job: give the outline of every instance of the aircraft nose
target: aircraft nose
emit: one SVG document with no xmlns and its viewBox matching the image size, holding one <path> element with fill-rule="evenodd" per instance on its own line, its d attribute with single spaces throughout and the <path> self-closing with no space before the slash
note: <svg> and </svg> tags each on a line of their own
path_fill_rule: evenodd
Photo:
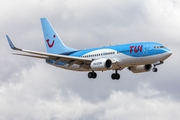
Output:
<svg viewBox="0 0 180 120">
<path fill-rule="evenodd" d="M 172 51 L 170 50 L 168 50 L 165 54 L 165 55 L 167 58 L 171 56 L 172 55 Z"/>
<path fill-rule="evenodd" d="M 165 60 L 166 59 L 172 55 L 172 51 L 168 49 L 167 48 L 164 52 L 164 53 L 161 54 L 161 60 Z"/>
<path fill-rule="evenodd" d="M 172 55 L 172 51 L 169 50 L 167 53 L 167 55 L 171 56 Z"/>
</svg>

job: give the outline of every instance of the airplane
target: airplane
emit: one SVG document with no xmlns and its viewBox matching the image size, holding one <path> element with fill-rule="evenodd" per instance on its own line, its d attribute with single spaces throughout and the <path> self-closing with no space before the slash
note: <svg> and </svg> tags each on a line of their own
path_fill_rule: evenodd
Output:
<svg viewBox="0 0 180 120">
<path fill-rule="evenodd" d="M 46 18 L 41 18 L 41 23 L 47 52 L 41 52 L 23 49 L 15 47 L 8 35 L 6 35 L 7 40 L 11 48 L 18 51 L 25 52 L 23 53 L 15 53 L 13 54 L 18 55 L 32 57 L 36 58 L 45 59 L 46 63 L 61 68 L 69 70 L 80 71 L 84 71 L 88 72 L 88 78 L 96 79 L 97 75 L 96 71 L 104 71 L 111 70 L 116 71 L 110 76 L 114 80 L 120 80 L 120 74 L 117 72 L 127 68 L 132 72 L 137 73 L 147 72 L 151 70 L 156 73 L 158 70 L 156 66 L 164 63 L 164 60 L 171 56 L 172 52 L 171 50 L 159 43 L 155 42 L 136 42 L 132 43 L 115 45 L 111 46 L 105 46 L 97 48 L 83 49 L 76 49 L 68 47 L 64 44 L 50 23 Z"/>
</svg>

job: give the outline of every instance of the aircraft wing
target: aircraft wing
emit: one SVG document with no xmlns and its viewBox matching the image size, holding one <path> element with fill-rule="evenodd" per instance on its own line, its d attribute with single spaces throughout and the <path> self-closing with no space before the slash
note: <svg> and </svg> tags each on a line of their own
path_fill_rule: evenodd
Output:
<svg viewBox="0 0 180 120">
<path fill-rule="evenodd" d="M 29 54 L 25 54 L 13 53 L 16 55 L 26 56 L 31 57 L 44 59 L 49 60 L 55 60 L 57 62 L 64 62 L 68 64 L 70 66 L 74 64 L 77 64 L 86 69 L 90 69 L 90 67 L 89 67 L 91 62 L 94 60 L 89 58 L 84 58 L 72 56 L 63 55 L 55 54 L 48 53 L 35 51 L 27 50 L 15 47 L 11 40 L 10 39 L 8 35 L 6 35 L 6 37 L 10 46 L 13 50 L 15 50 L 27 53 Z"/>
</svg>

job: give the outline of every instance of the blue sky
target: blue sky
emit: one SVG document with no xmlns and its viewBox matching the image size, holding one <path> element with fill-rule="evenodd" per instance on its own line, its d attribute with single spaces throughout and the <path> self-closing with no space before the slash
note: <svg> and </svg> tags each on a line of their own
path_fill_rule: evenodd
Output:
<svg viewBox="0 0 180 120">
<path fill-rule="evenodd" d="M 137 1 L 129 0 L 114 1 L 106 0 L 93 0 L 89 1 L 73 0 L 30 0 L 32 1 L 24 0 L 0 0 L 0 15 L 1 13 L 0 26 L 1 30 L 0 35 L 1 42 L 0 46 L 1 50 L 0 65 L 1 66 L 0 73 L 0 119 L 5 120 L 19 119 L 20 120 L 36 120 L 40 119 L 55 120 L 67 119 L 86 120 L 98 119 L 107 120 L 112 119 L 117 120 L 121 119 L 132 120 L 144 119 L 148 120 L 152 119 L 157 120 L 161 119 L 166 120 L 172 119 L 179 120 L 180 98 L 179 90 L 180 86 L 179 75 L 179 64 L 180 58 L 179 53 L 180 23 L 180 2 L 177 0 L 135 0 Z M 113 71 L 103 72 L 98 72 L 98 76 L 96 80 L 91 80 L 87 78 L 87 72 L 77 72 L 64 70 L 48 65 L 42 60 L 12 55 L 14 51 L 10 49 L 5 37 L 6 33 L 10 36 L 16 46 L 32 50 L 42 51 L 46 51 L 40 22 L 40 17 L 46 17 L 52 24 L 63 41 L 67 46 L 79 49 L 126 43 L 141 41 L 148 41 L 159 42 L 166 46 L 173 51 L 173 55 L 165 61 L 165 64 L 158 66 L 159 70 L 157 73 L 150 72 L 148 73 L 134 74 L 126 69 L 120 72 L 121 76 L 121 80 L 117 81 L 112 81 L 110 77 Z"/>
</svg>

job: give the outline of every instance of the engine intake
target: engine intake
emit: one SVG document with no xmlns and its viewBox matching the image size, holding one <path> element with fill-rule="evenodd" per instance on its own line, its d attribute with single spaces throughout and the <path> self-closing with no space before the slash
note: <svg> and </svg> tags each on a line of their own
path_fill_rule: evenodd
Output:
<svg viewBox="0 0 180 120">
<path fill-rule="evenodd" d="M 97 71 L 102 71 L 110 69 L 112 66 L 112 61 L 110 59 L 102 58 L 100 59 L 98 59 L 91 62 L 90 66 L 92 70 Z"/>
<path fill-rule="evenodd" d="M 151 70 L 152 66 L 151 64 L 146 64 L 148 65 L 142 65 L 129 67 L 128 69 L 134 73 L 136 73 L 147 72 Z"/>
</svg>

